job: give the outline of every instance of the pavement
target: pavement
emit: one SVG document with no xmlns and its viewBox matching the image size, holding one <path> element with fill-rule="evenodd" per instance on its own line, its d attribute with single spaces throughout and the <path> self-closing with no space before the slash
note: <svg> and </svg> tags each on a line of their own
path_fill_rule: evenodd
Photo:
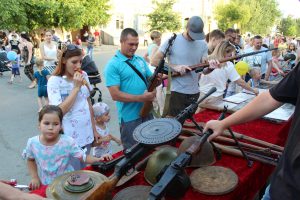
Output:
<svg viewBox="0 0 300 200">
<path fill-rule="evenodd" d="M 30 83 L 29 79 L 23 74 L 23 68 L 20 68 L 21 74 L 23 79 L 22 83 L 17 80 L 11 85 L 7 83 L 10 78 L 10 72 L 4 72 L 4 76 L 0 76 L 0 153 L 0 180 L 4 180 L 17 179 L 18 184 L 28 184 L 30 180 L 25 160 L 23 160 L 21 154 L 26 145 L 27 141 L 29 138 L 39 134 L 38 128 L 38 121 L 37 88 L 29 89 L 27 87 Z M 111 120 L 109 124 L 109 127 L 113 135 L 119 138 L 120 137 L 116 106 L 114 101 L 112 100 L 107 88 L 105 86 L 105 79 L 103 75 L 104 68 L 107 62 L 115 53 L 119 46 L 102 45 L 100 46 L 96 46 L 94 50 L 94 59 L 102 76 L 103 82 L 97 85 L 102 92 L 102 100 L 109 105 L 111 109 Z M 137 51 L 137 55 L 142 55 L 146 52 L 146 47 L 142 46 Z M 113 151 L 115 152 L 121 150 L 121 147 L 113 142 Z"/>
</svg>

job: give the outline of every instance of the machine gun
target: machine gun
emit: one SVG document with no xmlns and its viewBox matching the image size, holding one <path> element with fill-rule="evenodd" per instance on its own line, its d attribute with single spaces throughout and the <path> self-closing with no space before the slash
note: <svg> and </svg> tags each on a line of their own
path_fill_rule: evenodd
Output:
<svg viewBox="0 0 300 200">
<path fill-rule="evenodd" d="M 138 143 L 131 148 L 125 151 L 125 157 L 120 161 L 116 164 L 114 174 L 108 179 L 110 180 L 99 185 L 92 189 L 83 196 L 80 200 L 107 200 L 111 199 L 111 193 L 117 184 L 121 177 L 134 167 L 134 165 L 156 146 L 164 144 L 176 138 L 180 134 L 181 130 L 181 122 L 183 123 L 195 110 L 197 105 L 216 90 L 215 87 L 210 90 L 210 92 L 198 101 L 187 108 L 174 119 L 170 118 L 155 119 L 145 122 L 137 127 L 134 131 L 134 138 Z M 168 133 L 169 125 L 176 128 Z M 145 133 L 143 132 L 148 126 L 149 130 Z M 141 138 L 145 134 L 148 138 Z M 161 134 L 164 133 L 164 135 Z"/>
<path fill-rule="evenodd" d="M 180 113 L 177 115 L 175 119 L 181 123 L 182 125 L 186 119 L 188 119 L 192 118 L 192 116 L 196 111 L 198 107 L 199 104 L 205 99 L 217 90 L 216 87 L 213 87 L 207 92 L 208 93 L 196 102 L 193 103 L 187 107 Z"/>
<path fill-rule="evenodd" d="M 165 59 L 173 43 L 176 38 L 177 35 L 174 33 L 172 37 L 169 39 L 167 48 L 166 49 L 163 55 L 163 57 L 160 61 L 158 66 L 155 70 L 149 81 L 149 82 L 148 89 L 147 87 L 148 92 L 153 92 L 156 87 L 156 82 L 158 74 L 163 72 L 163 70 L 165 63 Z M 152 102 L 148 101 L 150 102 L 144 102 L 144 104 L 140 112 L 140 116 L 142 117 L 146 117 L 150 112 L 152 108 Z"/>
<path fill-rule="evenodd" d="M 190 185 L 191 184 L 187 174 L 185 173 L 184 169 L 191 161 L 193 155 L 200 151 L 203 145 L 207 140 L 208 137 L 213 133 L 212 130 L 209 130 L 203 134 L 202 137 L 198 137 L 196 141 L 183 153 L 181 154 L 171 163 L 163 174 L 159 181 L 155 184 L 151 190 L 149 195 L 148 200 L 159 200 L 163 197 L 170 187 L 173 192 L 176 191 L 176 197 L 184 196 Z M 225 112 L 222 112 L 219 118 L 219 120 L 225 119 Z"/>
</svg>

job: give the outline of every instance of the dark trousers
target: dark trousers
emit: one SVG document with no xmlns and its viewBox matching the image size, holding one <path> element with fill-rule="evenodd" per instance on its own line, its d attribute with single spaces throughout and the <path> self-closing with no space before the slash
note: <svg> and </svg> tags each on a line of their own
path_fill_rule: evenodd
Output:
<svg viewBox="0 0 300 200">
<path fill-rule="evenodd" d="M 139 125 L 149 120 L 153 119 L 153 115 L 152 114 L 144 118 L 138 118 L 138 119 L 127 122 L 122 121 L 120 125 L 120 127 L 121 139 L 124 150 L 127 149 L 128 149 L 133 146 L 133 145 L 137 143 L 134 139 L 133 136 L 134 129 Z"/>
<path fill-rule="evenodd" d="M 25 75 L 32 81 L 34 80 L 33 73 L 34 73 L 33 69 L 33 65 L 31 64 L 27 65 L 25 65 L 24 70 Z"/>
<path fill-rule="evenodd" d="M 198 100 L 199 96 L 200 93 L 192 94 L 185 94 L 172 91 L 170 97 L 168 113 L 167 115 L 174 117 L 175 117 L 182 111 L 187 107 Z"/>
</svg>

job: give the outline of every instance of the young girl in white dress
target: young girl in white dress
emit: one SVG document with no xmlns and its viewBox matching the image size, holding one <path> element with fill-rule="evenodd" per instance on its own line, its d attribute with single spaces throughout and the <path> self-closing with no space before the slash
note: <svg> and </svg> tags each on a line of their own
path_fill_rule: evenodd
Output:
<svg viewBox="0 0 300 200">
<path fill-rule="evenodd" d="M 104 155 L 110 155 L 111 157 L 112 151 L 112 146 L 111 142 L 112 140 L 116 142 L 117 144 L 121 145 L 121 141 L 115 137 L 111 135 L 108 127 L 108 123 L 110 120 L 110 116 L 109 112 L 110 110 L 107 104 L 101 102 L 93 105 L 93 109 L 96 123 L 96 129 L 99 134 L 101 138 L 102 139 L 98 140 L 98 143 L 94 143 L 96 147 L 93 147 L 93 156 L 100 158 Z"/>
</svg>

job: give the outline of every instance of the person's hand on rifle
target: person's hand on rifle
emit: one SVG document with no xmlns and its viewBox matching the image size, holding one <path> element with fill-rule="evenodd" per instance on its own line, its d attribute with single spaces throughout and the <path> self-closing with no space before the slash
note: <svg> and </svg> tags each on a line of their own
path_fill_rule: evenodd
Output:
<svg viewBox="0 0 300 200">
<path fill-rule="evenodd" d="M 151 92 L 145 91 L 145 93 L 139 96 L 139 101 L 142 102 L 150 101 L 152 102 L 155 98 L 156 94 L 156 90 L 154 90 Z"/>
<path fill-rule="evenodd" d="M 158 73 L 156 77 L 155 78 L 154 82 L 153 83 L 155 88 L 161 84 L 162 83 L 163 75 L 162 73 Z"/>
<path fill-rule="evenodd" d="M 173 66 L 172 69 L 176 72 L 180 73 L 180 75 L 183 75 L 187 73 L 185 72 L 188 72 L 192 70 L 189 66 L 185 65 L 175 65 L 177 66 Z"/>
<path fill-rule="evenodd" d="M 212 59 L 210 60 L 204 59 L 204 61 L 203 59 L 204 63 L 209 63 L 209 66 L 203 70 L 203 74 L 208 74 L 214 70 L 214 69 L 219 68 L 221 67 L 220 62 L 217 60 Z"/>
<path fill-rule="evenodd" d="M 216 137 L 222 134 L 226 128 L 223 122 L 218 120 L 211 120 L 207 122 L 204 128 L 203 132 L 205 132 L 209 129 L 211 129 L 213 132 L 213 134 L 208 137 L 208 141 L 211 141 Z"/>
<path fill-rule="evenodd" d="M 218 60 L 212 59 L 213 60 L 208 60 L 209 65 L 208 69 L 212 69 L 211 70 L 218 68 L 221 68 L 220 62 Z"/>
</svg>

